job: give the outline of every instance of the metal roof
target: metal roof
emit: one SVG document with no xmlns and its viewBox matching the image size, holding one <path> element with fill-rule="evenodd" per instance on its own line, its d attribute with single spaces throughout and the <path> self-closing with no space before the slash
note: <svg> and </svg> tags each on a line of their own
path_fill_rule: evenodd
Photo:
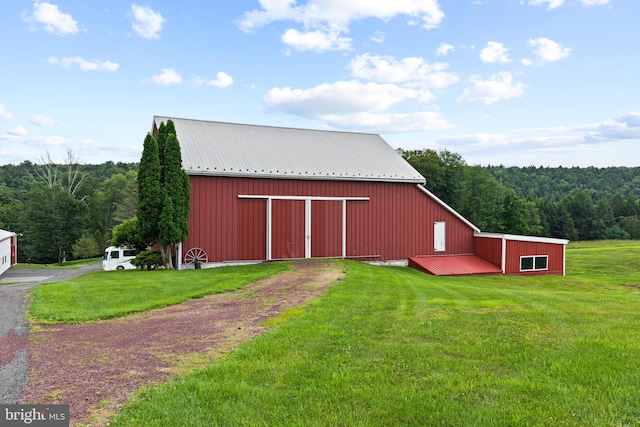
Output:
<svg viewBox="0 0 640 427">
<path fill-rule="evenodd" d="M 447 275 L 465 275 L 488 274 L 502 274 L 502 269 L 475 255 L 469 254 L 464 255 L 437 256 L 427 257 L 413 257 L 409 258 L 409 266 L 438 276 Z"/>
<path fill-rule="evenodd" d="M 155 116 L 152 131 L 154 135 L 162 122 L 173 120 L 181 149 L 183 167 L 189 175 L 206 175 L 298 179 L 374 181 L 422 183 L 426 180 L 382 138 L 375 134 L 287 128 L 208 121 Z"/>
<path fill-rule="evenodd" d="M 557 244 L 566 245 L 569 243 L 569 240 L 556 238 L 552 238 L 532 236 L 527 236 L 506 234 L 483 232 L 478 232 L 474 234 L 477 237 L 493 238 L 509 240 L 539 243 Z"/>
<path fill-rule="evenodd" d="M 14 236 L 15 234 L 15 233 L 0 229 L 0 241 L 3 241 L 8 239 Z"/>
</svg>

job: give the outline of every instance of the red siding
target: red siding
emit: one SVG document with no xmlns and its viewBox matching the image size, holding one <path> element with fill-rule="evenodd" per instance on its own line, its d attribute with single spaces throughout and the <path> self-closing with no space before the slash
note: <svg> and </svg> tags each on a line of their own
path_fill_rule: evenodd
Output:
<svg viewBox="0 0 640 427">
<path fill-rule="evenodd" d="M 474 253 L 473 229 L 421 191 L 413 184 L 401 183 L 318 181 L 190 176 L 192 188 L 190 222 L 190 233 L 183 246 L 183 252 L 198 246 L 208 253 L 209 262 L 266 259 L 266 200 L 239 199 L 237 195 L 251 195 L 329 197 L 368 197 L 369 201 L 347 201 L 347 257 L 375 256 L 375 260 L 388 260 L 407 259 L 411 256 L 433 255 L 433 222 L 446 221 L 446 251 L 437 254 L 457 254 Z M 341 251 L 341 215 L 337 207 L 341 202 L 319 203 L 312 201 L 312 257 L 336 252 L 339 238 Z M 301 253 L 298 247 L 299 237 L 298 224 L 288 237 L 276 236 L 275 227 L 281 219 L 276 211 L 277 201 L 273 200 L 274 205 L 272 227 L 273 250 L 287 239 L 296 246 L 288 252 L 295 257 L 304 257 L 304 238 Z M 292 212 L 297 224 L 300 213 Z M 324 225 L 319 224 L 323 215 L 326 219 Z M 296 201 L 304 208 L 304 201 Z"/>
<path fill-rule="evenodd" d="M 11 238 L 11 244 L 10 242 L 11 248 L 11 255 L 10 266 L 16 265 L 17 261 L 17 235 L 14 234 Z"/>
<path fill-rule="evenodd" d="M 264 260 L 266 252 L 266 205 L 264 200 L 248 199 L 240 199 L 238 202 L 238 217 L 237 221 L 238 227 L 238 240 L 236 246 L 234 259 L 251 260 Z"/>
<path fill-rule="evenodd" d="M 563 274 L 564 264 L 564 245 L 560 244 L 542 243 L 533 242 L 515 241 L 508 240 L 506 243 L 506 252 L 507 254 L 505 272 L 507 274 L 547 275 L 559 275 Z M 525 272 L 520 272 L 520 256 L 536 256 L 539 255 L 548 255 L 548 270 Z"/>
<path fill-rule="evenodd" d="M 272 200 L 272 259 L 305 258 L 305 201 L 301 200 Z M 262 204 L 266 203 L 263 199 Z"/>
<path fill-rule="evenodd" d="M 312 200 L 311 228 L 312 239 L 311 244 L 311 257 L 338 257 L 342 256 L 342 201 L 334 201 Z"/>
<path fill-rule="evenodd" d="M 502 238 L 496 238 L 476 237 L 474 242 L 475 250 L 475 254 L 480 257 L 484 259 L 497 267 L 501 268 L 502 260 Z"/>
</svg>

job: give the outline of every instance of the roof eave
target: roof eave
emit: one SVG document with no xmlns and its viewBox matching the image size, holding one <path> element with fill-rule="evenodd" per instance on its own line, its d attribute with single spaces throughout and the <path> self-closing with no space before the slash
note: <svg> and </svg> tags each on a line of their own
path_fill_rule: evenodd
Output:
<svg viewBox="0 0 640 427">
<path fill-rule="evenodd" d="M 552 238 L 546 237 L 530 236 L 516 235 L 496 233 L 484 232 L 475 233 L 475 237 L 495 238 L 516 241 L 520 241 L 540 243 L 545 243 L 567 245 L 570 241 L 566 239 Z"/>
<path fill-rule="evenodd" d="M 275 174 L 245 173 L 241 172 L 235 173 L 226 171 L 221 173 L 208 170 L 204 170 L 184 169 L 188 175 L 199 176 L 225 177 L 248 178 L 288 179 L 309 180 L 349 181 L 380 182 L 390 182 L 401 183 L 422 184 L 426 181 L 422 178 L 414 178 L 374 177 L 351 176 L 341 175 L 319 175 L 297 174 Z"/>
<path fill-rule="evenodd" d="M 423 186 L 418 184 L 418 188 L 447 210 L 463 222 L 473 229 L 475 233 L 480 233 L 480 229 L 443 201 Z"/>
</svg>

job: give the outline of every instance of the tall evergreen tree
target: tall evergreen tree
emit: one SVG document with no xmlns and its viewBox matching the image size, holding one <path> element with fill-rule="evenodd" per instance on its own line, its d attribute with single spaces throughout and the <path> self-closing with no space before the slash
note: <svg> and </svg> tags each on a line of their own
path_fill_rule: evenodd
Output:
<svg viewBox="0 0 640 427">
<path fill-rule="evenodd" d="M 164 181 L 164 171 L 163 167 L 165 162 L 165 151 L 167 132 L 166 125 L 162 121 L 158 129 L 157 139 L 158 149 L 158 155 L 160 167 L 160 179 L 161 185 Z"/>
<path fill-rule="evenodd" d="M 145 139 L 138 175 L 139 195 L 139 200 L 137 208 L 137 215 L 139 223 L 141 236 L 147 242 L 152 243 L 158 241 L 158 225 L 162 208 L 162 195 L 160 178 L 161 170 L 160 166 L 157 140 L 149 133 Z"/>
<path fill-rule="evenodd" d="M 171 133 L 166 134 L 165 149 L 165 162 L 163 166 L 164 176 L 163 188 L 165 197 L 160 228 L 161 244 L 164 248 L 164 259 L 166 268 L 173 268 L 171 256 L 173 245 L 185 240 L 188 233 L 188 216 L 190 209 L 189 201 L 190 195 L 190 185 L 188 177 L 182 168 L 181 152 L 179 143 L 173 123 L 169 120 L 164 130 Z"/>
<path fill-rule="evenodd" d="M 173 122 L 169 120 L 166 124 L 162 122 L 158 129 L 158 140 L 148 134 L 146 138 L 138 175 L 139 188 L 138 218 L 141 235 L 151 243 L 155 242 L 159 243 L 165 265 L 169 269 L 173 268 L 172 256 L 175 244 L 185 240 L 188 233 L 188 223 L 190 188 L 188 177 L 182 168 L 181 150 Z"/>
</svg>

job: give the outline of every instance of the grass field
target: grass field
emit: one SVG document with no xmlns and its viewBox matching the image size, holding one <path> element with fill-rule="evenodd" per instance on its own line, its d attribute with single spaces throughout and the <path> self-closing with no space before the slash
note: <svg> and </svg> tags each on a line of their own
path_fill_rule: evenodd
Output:
<svg viewBox="0 0 640 427">
<path fill-rule="evenodd" d="M 216 293 L 231 291 L 252 282 L 275 274 L 288 268 L 286 264 L 278 263 L 270 263 L 241 267 L 237 266 L 211 270 L 188 270 L 184 271 L 146 270 L 101 271 L 84 275 L 67 282 L 60 282 L 37 286 L 32 293 L 32 300 L 28 313 L 30 319 L 42 323 L 74 323 L 92 321 L 124 316 L 129 314 L 180 303 L 190 299 Z"/>
<path fill-rule="evenodd" d="M 376 267 L 347 261 L 347 279 L 327 292 L 318 302 L 287 316 L 288 320 L 223 359 L 180 380 L 139 393 L 120 413 L 113 426 L 221 425 L 378 426 L 631 426 L 640 423 L 640 290 L 640 242 L 593 242 L 572 244 L 568 250 L 567 277 L 433 277 L 409 269 Z"/>
</svg>

